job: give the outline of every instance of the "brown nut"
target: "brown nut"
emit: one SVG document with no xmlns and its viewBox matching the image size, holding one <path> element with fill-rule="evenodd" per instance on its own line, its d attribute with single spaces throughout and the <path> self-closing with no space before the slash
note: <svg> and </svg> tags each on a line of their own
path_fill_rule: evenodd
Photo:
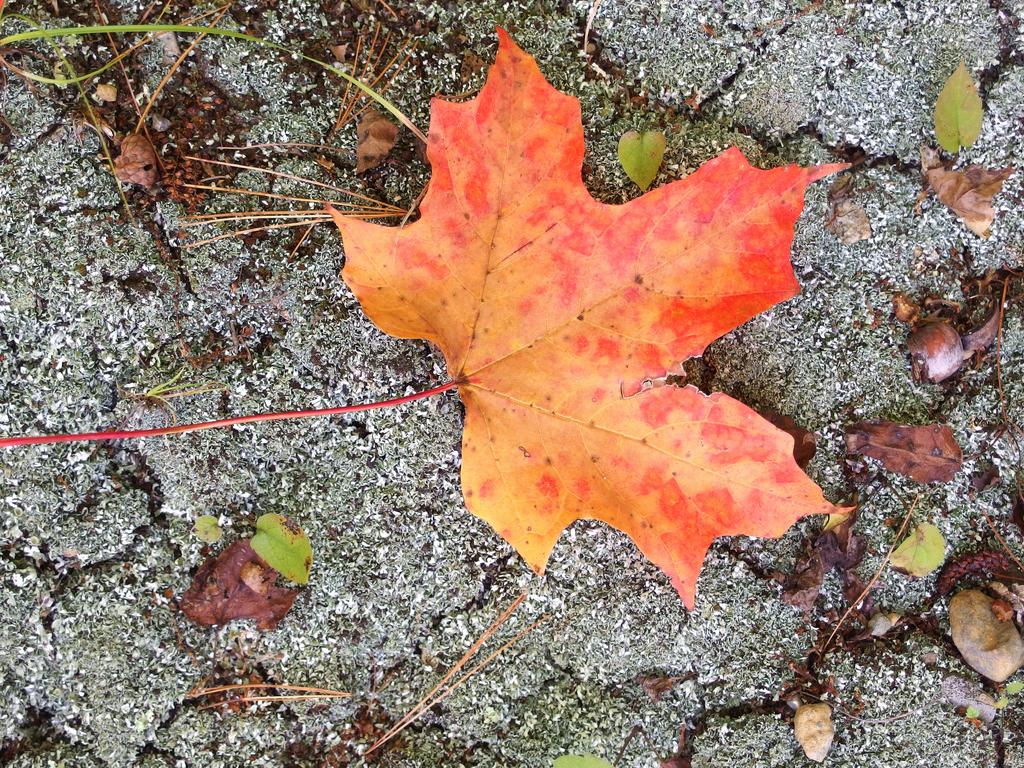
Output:
<svg viewBox="0 0 1024 768">
<path fill-rule="evenodd" d="M 965 355 L 963 344 L 960 336 L 952 326 L 942 321 L 926 323 L 913 331 L 908 339 L 908 347 L 910 352 L 913 377 L 917 381 L 941 382 L 953 375 L 961 368 Z"/>
</svg>

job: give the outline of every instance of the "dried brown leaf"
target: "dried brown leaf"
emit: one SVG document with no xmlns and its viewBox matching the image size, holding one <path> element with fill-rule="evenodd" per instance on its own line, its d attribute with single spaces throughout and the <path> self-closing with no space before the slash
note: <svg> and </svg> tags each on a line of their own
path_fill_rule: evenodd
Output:
<svg viewBox="0 0 1024 768">
<path fill-rule="evenodd" d="M 834 567 L 843 572 L 844 594 L 855 591 L 854 598 L 864 590 L 852 570 L 860 563 L 866 548 L 865 540 L 851 531 L 857 515 L 854 510 L 840 523 L 830 530 L 821 532 L 813 539 L 805 542 L 803 551 L 797 562 L 794 572 L 788 579 L 782 594 L 782 599 L 807 613 L 811 613 L 825 577 Z"/>
<path fill-rule="evenodd" d="M 972 490 L 971 495 L 972 498 L 999 483 L 1000 479 L 1000 474 L 997 466 L 991 466 L 973 476 L 970 481 L 970 485 Z"/>
<path fill-rule="evenodd" d="M 851 200 L 842 200 L 834 204 L 825 223 L 825 227 L 836 236 L 842 244 L 851 244 L 871 238 L 872 233 L 869 219 L 864 208 L 860 205 Z"/>
<path fill-rule="evenodd" d="M 1013 167 L 991 170 L 978 165 L 971 165 L 961 171 L 947 170 L 943 166 L 936 151 L 923 147 L 921 154 L 922 170 L 927 184 L 940 200 L 973 232 L 981 237 L 988 237 L 990 227 L 996 215 L 991 201 L 1002 188 L 1003 183 L 1014 171 Z"/>
<path fill-rule="evenodd" d="M 208 559 L 198 570 L 189 589 L 181 596 L 180 609 L 191 621 L 204 626 L 224 624 L 237 619 L 256 619 L 259 629 L 272 629 L 288 611 L 299 593 L 299 591 L 273 586 L 277 573 L 263 562 L 252 549 L 247 539 L 234 543 L 214 558 Z"/>
<path fill-rule="evenodd" d="M 865 421 L 850 426 L 846 433 L 846 445 L 848 453 L 864 455 L 881 461 L 887 469 L 908 476 L 919 483 L 950 482 L 962 465 L 962 452 L 949 427 L 945 425 L 912 426 L 883 421 Z"/>
<path fill-rule="evenodd" d="M 676 677 L 656 676 L 645 676 L 641 675 L 636 678 L 637 681 L 653 701 L 658 701 L 673 688 L 680 678 Z"/>
<path fill-rule="evenodd" d="M 1001 622 L 1007 622 L 1012 621 L 1014 612 L 1013 607 L 1008 601 L 1001 599 L 994 599 L 991 605 L 992 612 L 996 619 Z"/>
<path fill-rule="evenodd" d="M 137 184 L 148 190 L 154 186 L 159 178 L 159 169 L 154 148 L 148 139 L 142 134 L 131 134 L 125 138 L 121 144 L 120 154 L 114 161 L 115 174 L 119 180 L 125 183 Z"/>
<path fill-rule="evenodd" d="M 382 163 L 396 143 L 398 131 L 398 127 L 387 119 L 376 109 L 369 108 L 361 119 L 357 127 L 357 147 L 356 151 L 357 161 L 356 174 L 378 167 Z"/>
</svg>

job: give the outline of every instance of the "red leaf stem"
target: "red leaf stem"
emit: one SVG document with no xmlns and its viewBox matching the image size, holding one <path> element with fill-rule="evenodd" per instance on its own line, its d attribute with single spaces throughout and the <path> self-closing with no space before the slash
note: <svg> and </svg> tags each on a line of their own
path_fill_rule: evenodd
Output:
<svg viewBox="0 0 1024 768">
<path fill-rule="evenodd" d="M 286 420 L 329 416 L 396 406 L 442 393 L 457 386 L 456 382 L 451 381 L 433 388 L 397 398 L 382 401 L 321 409 L 255 414 L 198 423 L 176 425 L 167 427 L 135 430 L 29 436 L 19 436 L 0 439 L 0 448 L 45 444 L 143 438 L 177 434 L 239 425 L 256 422 Z"/>
</svg>

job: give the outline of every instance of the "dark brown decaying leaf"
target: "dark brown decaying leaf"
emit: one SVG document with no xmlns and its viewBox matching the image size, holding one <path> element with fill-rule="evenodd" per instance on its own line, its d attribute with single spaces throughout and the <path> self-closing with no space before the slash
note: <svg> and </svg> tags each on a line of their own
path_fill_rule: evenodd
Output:
<svg viewBox="0 0 1024 768">
<path fill-rule="evenodd" d="M 806 468 L 816 453 L 817 438 L 815 434 L 798 425 L 792 418 L 768 409 L 762 409 L 758 412 L 775 426 L 793 437 L 794 441 L 793 455 L 795 460 L 800 468 Z"/>
<path fill-rule="evenodd" d="M 942 382 L 956 373 L 961 367 L 966 356 L 960 336 L 952 326 L 943 321 L 927 322 L 913 331 L 907 341 L 911 359 L 912 374 L 915 381 Z"/>
<path fill-rule="evenodd" d="M 180 609 L 191 621 L 204 626 L 219 625 L 238 619 L 256 619 L 260 629 L 272 629 L 288 611 L 299 593 L 298 591 L 274 586 L 277 573 L 263 562 L 252 549 L 247 539 L 234 543 L 214 558 L 208 559 L 197 571 L 192 584 L 180 599 Z"/>
<path fill-rule="evenodd" d="M 910 426 L 884 421 L 864 421 L 848 427 L 846 434 L 846 445 L 848 453 L 864 455 L 881 461 L 887 469 L 907 476 L 920 483 L 949 482 L 962 466 L 962 452 L 949 427 L 945 425 Z"/>
<path fill-rule="evenodd" d="M 679 677 L 655 676 L 647 676 L 641 675 L 636 678 L 637 683 L 641 686 L 653 701 L 659 701 L 664 695 L 670 691 L 680 679 Z"/>
<path fill-rule="evenodd" d="M 855 510 L 842 522 L 831 530 L 820 533 L 813 539 L 805 542 L 803 552 L 798 560 L 793 574 L 788 577 L 781 598 L 789 604 L 802 609 L 806 614 L 811 612 L 819 594 L 825 576 L 834 568 L 841 569 L 843 576 L 844 594 L 848 600 L 855 599 L 862 590 L 862 586 L 852 569 L 858 565 L 864 554 L 866 543 L 863 537 L 853 534 L 852 529 L 856 516 Z"/>
<path fill-rule="evenodd" d="M 375 109 L 369 107 L 359 122 L 357 129 L 357 147 L 356 151 L 357 161 L 356 174 L 378 167 L 382 163 L 396 143 L 399 128 Z"/>
<path fill-rule="evenodd" d="M 1024 497 L 1019 489 L 1014 495 L 1014 500 L 1012 506 L 1012 519 L 1014 523 L 1023 535 L 1024 533 Z"/>
<path fill-rule="evenodd" d="M 971 490 L 970 495 L 972 498 L 993 486 L 998 484 L 1000 480 L 1000 474 L 997 466 L 990 466 L 985 470 L 974 475 L 970 480 Z"/>
<path fill-rule="evenodd" d="M 993 197 L 1002 189 L 1003 182 L 1014 172 L 1013 167 L 991 170 L 978 165 L 971 165 L 961 171 L 946 170 L 937 152 L 929 148 L 922 148 L 921 153 L 922 172 L 929 187 L 944 204 L 973 232 L 981 237 L 987 237 L 995 214 L 992 204 Z"/>
<path fill-rule="evenodd" d="M 115 174 L 120 181 L 126 183 L 138 184 L 148 190 L 154 186 L 159 178 L 159 169 L 154 148 L 144 134 L 131 134 L 122 141 L 119 155 L 114 161 Z"/>
</svg>

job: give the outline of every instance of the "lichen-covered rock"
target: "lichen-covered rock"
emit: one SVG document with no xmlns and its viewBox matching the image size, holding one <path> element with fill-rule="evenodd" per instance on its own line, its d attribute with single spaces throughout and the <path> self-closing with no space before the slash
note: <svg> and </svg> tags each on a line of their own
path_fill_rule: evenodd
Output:
<svg viewBox="0 0 1024 768">
<path fill-rule="evenodd" d="M 953 641 L 967 663 L 974 669 L 994 682 L 1003 682 L 1024 664 L 1024 642 L 1012 619 L 1000 621 L 992 611 L 994 599 L 980 591 L 968 589 L 958 593 L 950 600 L 949 619 Z"/>
</svg>

